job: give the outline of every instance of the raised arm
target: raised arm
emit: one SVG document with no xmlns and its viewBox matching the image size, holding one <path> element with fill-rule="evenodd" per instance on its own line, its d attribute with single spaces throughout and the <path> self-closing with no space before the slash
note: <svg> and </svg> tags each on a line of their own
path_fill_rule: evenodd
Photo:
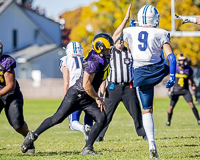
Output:
<svg viewBox="0 0 200 160">
<path fill-rule="evenodd" d="M 186 16 L 176 15 L 175 13 L 175 17 L 179 19 L 183 20 L 182 24 L 187 23 L 192 23 L 199 24 L 200 26 L 200 17 L 192 17 Z"/>
<path fill-rule="evenodd" d="M 130 15 L 130 10 L 132 5 L 130 3 L 127 11 L 126 14 L 126 15 L 123 20 L 119 27 L 117 28 L 112 37 L 114 41 L 115 44 L 117 41 L 122 35 L 123 30 L 126 25 L 127 21 L 128 22 Z"/>
</svg>

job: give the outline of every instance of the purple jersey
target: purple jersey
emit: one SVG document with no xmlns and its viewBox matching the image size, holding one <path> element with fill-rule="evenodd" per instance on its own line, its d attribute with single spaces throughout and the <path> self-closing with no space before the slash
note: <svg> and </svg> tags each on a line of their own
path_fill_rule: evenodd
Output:
<svg viewBox="0 0 200 160">
<path fill-rule="evenodd" d="M 11 56 L 7 55 L 2 55 L 1 59 L 0 60 L 0 84 L 1 88 L 3 86 L 4 88 L 5 84 L 5 81 L 4 76 L 5 72 L 9 72 L 15 68 L 16 68 L 16 62 Z"/>
<path fill-rule="evenodd" d="M 6 72 L 10 72 L 11 71 L 15 68 L 16 68 L 16 61 L 11 56 L 7 55 L 2 55 L 1 59 L 0 60 L 0 89 L 4 88 L 6 84 L 5 85 L 5 80 L 4 75 Z M 13 98 L 19 97 L 17 96 L 21 94 L 21 93 L 19 94 L 20 91 L 18 82 L 16 80 L 16 86 L 14 91 L 12 91 L 5 95 L 1 97 L 1 101 L 2 100 L 4 104 L 9 103 L 11 102 L 6 102 L 7 100 L 8 97 L 8 101 L 9 100 L 8 96 L 12 95 L 12 99 Z"/>
<path fill-rule="evenodd" d="M 98 90 L 102 82 L 103 81 L 108 77 L 110 69 L 109 60 L 109 58 L 103 58 L 96 54 L 93 50 L 89 52 L 87 57 L 84 59 L 83 64 L 83 70 L 84 72 L 91 73 L 95 73 L 95 76 L 92 82 L 92 85 L 96 92 L 98 92 Z M 83 91 L 84 90 L 82 86 L 83 80 L 83 71 L 82 73 L 80 77 L 77 81 L 75 85 L 78 87 L 76 88 Z"/>
<path fill-rule="evenodd" d="M 188 67 L 190 66 L 185 66 L 184 70 L 180 70 L 180 69 L 177 65 L 176 68 L 176 73 L 175 78 L 176 76 L 175 82 L 174 89 L 173 87 L 174 92 L 178 92 L 184 90 L 189 90 L 189 82 L 188 84 L 189 76 L 190 78 L 193 74 L 193 72 L 192 68 Z"/>
</svg>

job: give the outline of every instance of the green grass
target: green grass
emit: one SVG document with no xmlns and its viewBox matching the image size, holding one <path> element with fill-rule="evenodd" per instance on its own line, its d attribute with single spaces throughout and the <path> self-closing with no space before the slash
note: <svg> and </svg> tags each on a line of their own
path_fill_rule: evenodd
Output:
<svg viewBox="0 0 200 160">
<path fill-rule="evenodd" d="M 103 156 L 81 156 L 80 153 L 85 144 L 83 134 L 77 131 L 72 131 L 68 129 L 68 121 L 67 119 L 62 123 L 51 128 L 42 134 L 35 143 L 36 149 L 36 154 L 32 156 L 21 153 L 20 146 L 23 140 L 22 136 L 15 132 L 8 123 L 3 110 L 0 116 L 1 127 L 0 132 L 0 159 L 29 159 L 45 159 L 49 160 L 58 159 L 65 159 L 74 160 L 78 159 L 97 160 L 125 160 L 138 159 L 140 160 L 149 159 L 148 146 L 148 142 L 137 136 L 134 128 L 133 121 L 121 103 L 114 116 L 103 142 L 94 143 L 95 150 L 103 153 Z M 191 110 L 187 105 L 183 98 L 180 99 L 175 108 L 171 126 L 169 127 L 164 127 L 167 120 L 167 111 L 169 103 L 169 98 L 156 98 L 154 102 L 155 109 L 154 110 L 155 136 L 159 154 L 161 159 L 200 159 L 200 145 L 199 141 L 200 135 L 200 126 L 198 126 L 195 118 Z M 24 109 L 24 113 L 25 119 L 29 126 L 30 130 L 35 130 L 45 118 L 52 115 L 57 109 L 61 101 L 62 100 L 25 100 Z M 200 106 L 196 106 L 196 107 L 200 110 Z M 82 123 L 83 116 L 81 116 L 81 121 Z"/>
</svg>

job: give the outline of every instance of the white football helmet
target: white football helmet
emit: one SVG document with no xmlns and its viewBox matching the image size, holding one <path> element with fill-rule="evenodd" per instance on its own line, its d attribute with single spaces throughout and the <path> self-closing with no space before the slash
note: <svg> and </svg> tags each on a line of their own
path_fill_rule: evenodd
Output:
<svg viewBox="0 0 200 160">
<path fill-rule="evenodd" d="M 159 23 L 160 16 L 157 10 L 154 6 L 150 5 L 146 5 L 142 7 L 139 11 L 137 15 L 137 19 L 138 19 L 139 26 L 144 27 L 158 27 Z"/>
<path fill-rule="evenodd" d="M 66 54 L 67 56 L 72 55 L 84 56 L 83 55 L 83 48 L 79 42 L 73 41 L 69 43 L 66 47 L 67 48 L 64 48 L 66 52 Z"/>
</svg>

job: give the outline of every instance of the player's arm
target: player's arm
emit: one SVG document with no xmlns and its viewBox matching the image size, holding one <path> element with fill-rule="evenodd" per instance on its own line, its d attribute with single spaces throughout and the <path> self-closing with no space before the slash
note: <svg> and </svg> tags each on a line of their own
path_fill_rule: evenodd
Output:
<svg viewBox="0 0 200 160">
<path fill-rule="evenodd" d="M 166 88 L 170 88 L 175 84 L 175 80 L 176 66 L 176 59 L 172 49 L 170 45 L 171 44 L 166 43 L 163 45 L 163 49 L 166 55 L 169 62 L 169 63 L 170 79 L 168 81 L 166 85 Z"/>
<path fill-rule="evenodd" d="M 196 86 L 192 75 L 191 77 L 190 75 L 189 79 L 191 83 L 192 87 L 192 90 L 195 91 L 196 90 Z"/>
<path fill-rule="evenodd" d="M 11 72 L 5 72 L 4 76 L 5 80 L 5 87 L 0 90 L 0 96 L 3 96 L 14 90 L 16 86 L 15 74 L 14 70 L 9 71 Z"/>
<path fill-rule="evenodd" d="M 96 73 L 88 73 L 84 71 L 83 76 L 83 87 L 87 94 L 93 98 L 93 100 L 94 98 L 96 102 L 102 113 L 103 110 L 105 110 L 106 105 L 103 101 L 98 95 L 95 91 L 92 85 L 92 82 L 94 78 L 95 74 Z"/>
<path fill-rule="evenodd" d="M 106 81 L 108 80 L 104 80 L 100 86 L 99 91 L 99 96 L 103 98 L 104 96 L 104 95 L 106 88 Z"/>
<path fill-rule="evenodd" d="M 64 94 L 66 94 L 68 89 L 69 89 L 69 82 L 70 78 L 69 75 L 69 71 L 67 67 L 65 65 L 62 69 L 63 79 L 63 88 Z"/>
<path fill-rule="evenodd" d="M 116 43 L 122 35 L 123 34 L 123 30 L 126 25 L 127 21 L 128 22 L 130 15 L 131 4 L 129 4 L 128 11 L 127 9 L 126 15 L 119 27 L 117 28 L 112 37 L 114 41 L 114 43 Z"/>
<path fill-rule="evenodd" d="M 175 17 L 179 19 L 183 20 L 182 24 L 187 23 L 192 23 L 199 24 L 200 26 L 200 17 L 192 17 L 186 16 L 176 15 L 175 13 Z"/>
</svg>

